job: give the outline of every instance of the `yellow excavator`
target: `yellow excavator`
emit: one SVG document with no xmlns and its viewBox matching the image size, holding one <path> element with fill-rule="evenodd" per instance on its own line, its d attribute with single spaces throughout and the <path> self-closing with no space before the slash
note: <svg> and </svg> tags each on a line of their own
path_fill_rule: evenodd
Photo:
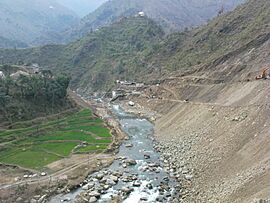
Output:
<svg viewBox="0 0 270 203">
<path fill-rule="evenodd" d="M 268 79 L 270 76 L 270 71 L 269 73 L 270 66 L 267 67 L 262 69 L 257 72 L 262 72 L 262 74 L 255 77 L 256 80 L 263 79 Z"/>
</svg>

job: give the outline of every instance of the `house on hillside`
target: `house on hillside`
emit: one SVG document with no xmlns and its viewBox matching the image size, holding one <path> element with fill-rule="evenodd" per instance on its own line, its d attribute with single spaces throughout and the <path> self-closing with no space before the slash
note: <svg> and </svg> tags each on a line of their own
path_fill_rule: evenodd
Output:
<svg viewBox="0 0 270 203">
<path fill-rule="evenodd" d="M 140 17 L 144 17 L 145 15 L 145 13 L 141 11 L 141 12 L 138 13 L 139 18 Z"/>
<path fill-rule="evenodd" d="M 4 75 L 3 71 L 0 71 L 0 78 L 5 78 L 5 73 Z"/>
</svg>

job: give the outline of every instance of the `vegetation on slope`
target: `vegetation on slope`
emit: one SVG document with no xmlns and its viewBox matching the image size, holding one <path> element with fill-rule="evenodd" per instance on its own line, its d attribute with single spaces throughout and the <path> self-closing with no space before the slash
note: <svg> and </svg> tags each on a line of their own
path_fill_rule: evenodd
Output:
<svg viewBox="0 0 270 203">
<path fill-rule="evenodd" d="M 209 1 L 201 0 L 192 1 L 186 0 L 165 0 L 167 1 L 159 0 L 109 0 L 92 13 L 83 18 L 81 22 L 78 26 L 74 26 L 73 29 L 66 33 L 67 40 L 81 37 L 98 28 L 109 25 L 124 16 L 126 17 L 133 16 L 142 11 L 150 18 L 163 27 L 166 32 L 176 31 L 200 25 L 215 17 L 223 6 L 226 11 L 231 10 L 237 5 L 244 2 L 246 0 L 227 0 L 226 2 L 221 0 L 207 0 Z"/>
<path fill-rule="evenodd" d="M 41 116 L 58 112 L 62 110 L 70 108 L 72 106 L 71 102 L 67 98 L 67 89 L 69 84 L 70 78 L 65 76 L 53 77 L 50 71 L 44 71 L 40 74 L 28 75 L 19 74 L 15 77 L 12 76 L 12 72 L 18 73 L 19 67 L 5 66 L 0 66 L 0 70 L 5 74 L 5 77 L 0 77 L 0 120 L 1 124 L 5 123 L 9 125 L 16 121 L 22 120 L 26 120 Z"/>
<path fill-rule="evenodd" d="M 23 122 L 19 124 L 20 128 L 13 129 L 0 132 L 0 143 L 5 143 L 5 145 L 1 145 L 0 150 L 0 162 L 8 164 L 18 165 L 27 168 L 40 170 L 50 163 L 61 159 L 67 157 L 72 153 L 84 153 L 102 151 L 107 148 L 111 141 L 111 135 L 109 129 L 104 126 L 103 121 L 95 117 L 89 109 L 85 109 L 63 118 L 58 116 L 54 119 L 36 122 L 35 121 L 35 126 L 28 122 Z"/>
<path fill-rule="evenodd" d="M 0 47 L 5 48 L 15 48 L 19 47 L 20 48 L 25 48 L 29 46 L 25 43 L 18 41 L 5 38 L 0 36 Z"/>
<path fill-rule="evenodd" d="M 193 30 L 174 34 L 164 37 L 162 30 L 152 21 L 145 17 L 137 17 L 125 18 L 118 22 L 108 27 L 103 28 L 77 41 L 66 46 L 47 46 L 39 48 L 22 50 L 6 50 L 0 51 L 0 55 L 3 63 L 25 62 L 38 63 L 54 69 L 58 71 L 67 71 L 73 74 L 72 87 L 93 90 L 109 89 L 113 84 L 113 80 L 120 79 L 135 80 L 139 81 L 156 79 L 175 71 L 189 71 L 193 70 L 197 71 L 206 68 L 210 69 L 232 57 L 238 53 L 243 53 L 249 50 L 260 46 L 269 39 L 269 22 L 270 2 L 265 0 L 251 1 L 239 7 L 234 11 L 216 18 L 207 25 Z M 238 67 L 239 70 L 244 70 L 246 66 L 245 64 Z M 230 75 L 223 75 L 229 78 Z"/>
<path fill-rule="evenodd" d="M 206 26 L 193 30 L 190 32 L 177 33 L 170 36 L 164 41 L 160 47 L 152 57 L 153 60 L 156 61 L 156 65 L 160 64 L 165 69 L 170 72 L 177 70 L 189 70 L 194 66 L 198 71 L 198 67 L 209 67 L 211 65 L 215 66 L 216 65 L 239 53 L 244 52 L 252 48 L 256 48 L 266 42 L 270 37 L 269 20 L 270 22 L 270 2 L 265 0 L 254 1 L 256 0 L 250 0 L 249 2 L 239 7 L 234 11 L 226 15 L 221 16 L 212 21 Z"/>
<path fill-rule="evenodd" d="M 119 79 L 133 79 L 139 77 L 141 73 L 145 71 L 145 66 L 147 63 L 144 58 L 153 52 L 156 48 L 157 42 L 162 39 L 164 34 L 161 28 L 148 18 L 142 17 L 132 17 L 130 18 L 125 18 L 114 24 L 109 27 L 102 28 L 77 41 L 66 46 L 60 45 L 53 45 L 36 48 L 21 50 L 3 50 L 0 54 L 3 63 L 14 63 L 14 61 L 21 63 L 38 63 L 57 72 L 64 72 L 72 73 L 73 77 L 71 85 L 74 87 L 81 87 L 96 90 L 101 88 L 106 89 L 110 88 L 113 84 L 114 80 Z"/>
</svg>

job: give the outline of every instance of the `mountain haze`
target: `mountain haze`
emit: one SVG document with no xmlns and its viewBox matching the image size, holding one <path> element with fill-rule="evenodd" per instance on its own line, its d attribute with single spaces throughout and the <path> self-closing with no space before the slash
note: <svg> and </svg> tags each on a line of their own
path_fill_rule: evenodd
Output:
<svg viewBox="0 0 270 203">
<path fill-rule="evenodd" d="M 44 67 L 52 69 L 56 72 L 64 72 L 74 75 L 72 83 L 73 87 L 82 87 L 90 90 L 107 89 L 112 87 L 115 80 L 120 78 L 125 79 L 130 79 L 141 75 L 141 71 L 144 71 L 146 63 L 143 58 L 153 52 L 157 43 L 163 38 L 164 33 L 160 26 L 150 19 L 145 17 L 132 17 L 130 18 L 125 18 L 118 22 L 111 25 L 111 26 L 102 28 L 98 31 L 94 32 L 83 38 L 67 45 L 50 45 L 42 47 L 20 50 L 6 50 L 0 51 L 0 56 L 3 63 L 17 62 L 22 63 L 37 63 Z M 91 77 L 91 83 L 88 82 Z"/>
<path fill-rule="evenodd" d="M 77 23 L 79 19 L 77 15 L 72 11 L 52 0 L 26 0 L 0 0 L 0 28 L 1 26 L 0 35 L 2 37 L 14 41 L 14 40 L 25 44 L 33 45 L 47 43 L 51 42 L 49 36 L 54 36 L 59 34 L 56 33 L 60 32 Z M 6 44 L 1 43 L 2 46 Z"/>
<path fill-rule="evenodd" d="M 78 15 L 81 17 L 82 17 L 92 12 L 96 9 L 102 4 L 108 0 L 105 0 L 70 0 L 57 0 L 58 3 L 74 11 Z"/>
<path fill-rule="evenodd" d="M 167 1 L 159 0 L 111 0 L 100 6 L 97 10 L 83 18 L 78 26 L 76 26 L 69 32 L 66 34 L 71 38 L 77 38 L 85 35 L 91 31 L 97 28 L 108 25 L 124 16 L 134 15 L 141 11 L 142 11 L 149 17 L 162 26 L 166 32 L 172 32 L 181 30 L 206 23 L 209 20 L 218 15 L 218 13 L 223 7 L 225 12 L 231 10 L 241 3 L 245 2 L 245 0 L 229 0 L 225 1 L 221 0 L 207 0 L 209 1 L 201 0 L 165 0 Z"/>
<path fill-rule="evenodd" d="M 18 41 L 5 38 L 0 36 L 0 47 L 5 47 L 14 48 L 16 47 L 25 48 L 29 46 L 25 43 Z"/>
</svg>

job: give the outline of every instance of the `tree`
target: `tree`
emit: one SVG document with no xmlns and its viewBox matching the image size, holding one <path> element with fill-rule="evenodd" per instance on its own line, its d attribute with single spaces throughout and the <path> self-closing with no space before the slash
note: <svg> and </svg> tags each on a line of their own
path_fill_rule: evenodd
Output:
<svg viewBox="0 0 270 203">
<path fill-rule="evenodd" d="M 8 123 L 12 123 L 12 121 L 11 116 L 10 116 L 8 111 L 6 107 L 9 101 L 10 97 L 1 89 L 0 90 L 0 111 L 1 109 L 4 114 L 4 117 L 10 122 Z"/>
</svg>

